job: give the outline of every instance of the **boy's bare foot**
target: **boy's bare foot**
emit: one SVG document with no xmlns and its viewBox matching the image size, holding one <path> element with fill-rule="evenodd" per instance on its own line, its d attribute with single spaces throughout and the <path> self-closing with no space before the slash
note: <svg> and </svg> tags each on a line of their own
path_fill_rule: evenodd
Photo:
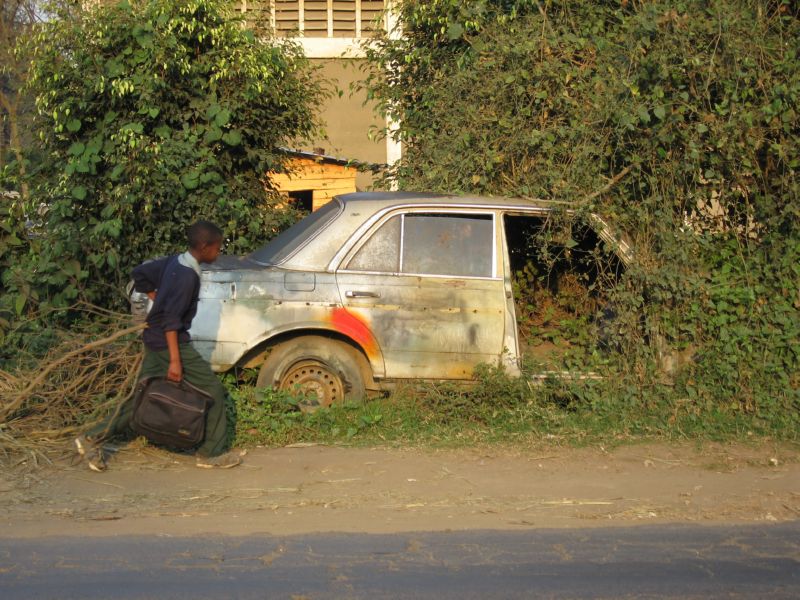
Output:
<svg viewBox="0 0 800 600">
<path fill-rule="evenodd" d="M 101 445 L 97 444 L 85 436 L 79 436 L 73 440 L 78 453 L 87 463 L 90 469 L 97 472 L 101 472 L 106 470 L 107 466 Z"/>
</svg>

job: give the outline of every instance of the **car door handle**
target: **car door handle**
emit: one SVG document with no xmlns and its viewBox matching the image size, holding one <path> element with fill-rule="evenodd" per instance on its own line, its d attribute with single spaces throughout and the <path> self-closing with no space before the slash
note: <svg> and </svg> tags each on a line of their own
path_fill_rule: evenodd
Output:
<svg viewBox="0 0 800 600">
<path fill-rule="evenodd" d="M 349 290 L 344 293 L 347 298 L 379 298 L 380 294 L 376 292 L 366 291 L 351 291 Z"/>
</svg>

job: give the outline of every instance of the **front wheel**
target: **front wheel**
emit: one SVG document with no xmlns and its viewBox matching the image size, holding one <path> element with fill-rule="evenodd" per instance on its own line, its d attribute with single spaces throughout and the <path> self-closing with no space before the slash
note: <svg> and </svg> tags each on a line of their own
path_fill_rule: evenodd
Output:
<svg viewBox="0 0 800 600">
<path fill-rule="evenodd" d="M 270 387 L 278 390 L 297 391 L 302 398 L 300 408 L 305 412 L 311 412 L 320 407 L 328 407 L 349 400 L 362 401 L 366 394 L 363 365 L 366 361 L 356 349 L 342 342 L 319 336 L 306 336 L 279 343 L 271 350 L 260 371 L 257 383 L 258 387 Z"/>
</svg>

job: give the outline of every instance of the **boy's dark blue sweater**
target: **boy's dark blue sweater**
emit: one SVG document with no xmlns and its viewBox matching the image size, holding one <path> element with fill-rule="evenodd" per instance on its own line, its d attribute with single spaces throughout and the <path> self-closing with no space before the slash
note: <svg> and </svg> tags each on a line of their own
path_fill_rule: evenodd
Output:
<svg viewBox="0 0 800 600">
<path fill-rule="evenodd" d="M 144 263 L 133 269 L 134 289 L 139 292 L 146 293 L 153 291 L 157 292 L 156 298 L 146 320 L 147 326 L 143 333 L 144 344 L 149 349 L 157 351 L 167 349 L 165 331 L 177 331 L 179 343 L 188 343 L 191 339 L 188 331 L 196 313 L 200 283 L 197 273 L 191 268 L 181 264 L 176 255 Z"/>
</svg>

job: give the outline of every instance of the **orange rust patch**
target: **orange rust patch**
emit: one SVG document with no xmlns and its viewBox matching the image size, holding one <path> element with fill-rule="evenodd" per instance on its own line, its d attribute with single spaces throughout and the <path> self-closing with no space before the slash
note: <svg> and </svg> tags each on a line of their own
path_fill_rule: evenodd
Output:
<svg viewBox="0 0 800 600">
<path fill-rule="evenodd" d="M 378 355 L 378 346 L 368 326 L 360 319 L 342 307 L 337 307 L 332 312 L 331 323 L 337 331 L 349 337 L 359 344 L 365 351 L 369 357 Z"/>
</svg>

